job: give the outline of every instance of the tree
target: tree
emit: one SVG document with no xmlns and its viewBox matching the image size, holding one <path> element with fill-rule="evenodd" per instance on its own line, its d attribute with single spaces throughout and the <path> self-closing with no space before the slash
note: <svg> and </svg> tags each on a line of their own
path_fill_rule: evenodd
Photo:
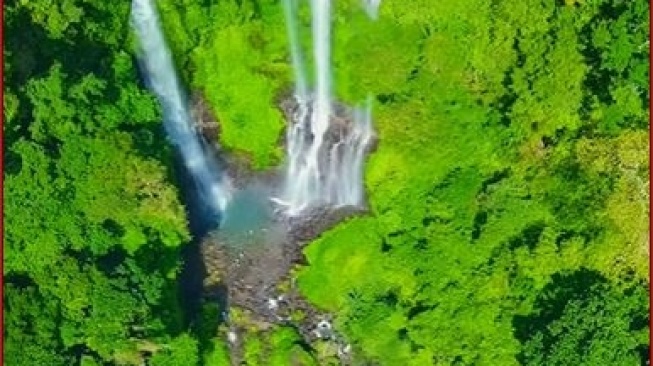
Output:
<svg viewBox="0 0 653 366">
<path fill-rule="evenodd" d="M 523 347 L 519 357 L 521 362 L 526 365 L 592 365 L 608 363 L 612 365 L 637 365 L 643 362 L 647 354 L 642 352 L 648 343 L 647 319 L 646 314 L 648 294 L 643 284 L 635 284 L 622 291 L 609 284 L 596 273 L 585 269 L 571 274 L 558 274 L 553 276 L 552 282 L 543 289 L 536 302 L 535 312 L 525 317 L 518 316 L 515 320 L 517 327 L 518 337 L 522 340 Z"/>
</svg>

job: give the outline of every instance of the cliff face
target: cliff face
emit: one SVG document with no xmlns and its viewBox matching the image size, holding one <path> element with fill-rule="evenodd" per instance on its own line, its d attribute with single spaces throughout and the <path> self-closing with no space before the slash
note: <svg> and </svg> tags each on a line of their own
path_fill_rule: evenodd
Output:
<svg viewBox="0 0 653 366">
<path fill-rule="evenodd" d="M 197 130 L 208 142 L 215 142 L 219 141 L 221 131 L 220 124 L 215 113 L 212 111 L 202 92 L 196 91 L 192 94 L 191 103 L 191 113 Z"/>
<path fill-rule="evenodd" d="M 218 321 L 222 324 L 220 337 L 228 341 L 232 361 L 236 364 L 243 356 L 243 339 L 253 333 L 272 332 L 280 327 L 291 327 L 300 335 L 306 347 L 312 349 L 317 341 L 333 351 L 331 356 L 346 360 L 350 351 L 346 343 L 331 327 L 332 315 L 320 311 L 309 304 L 299 292 L 291 272 L 298 266 L 306 263 L 302 249 L 322 233 L 348 217 L 365 212 L 356 207 L 325 208 L 312 208 L 297 216 L 287 216 L 272 198 L 283 181 L 279 169 L 256 171 L 249 160 L 241 155 L 223 150 L 219 143 L 221 126 L 200 92 L 195 92 L 191 101 L 191 108 L 197 131 L 203 136 L 206 143 L 204 147 L 212 151 L 236 191 L 221 228 L 197 236 L 193 257 L 187 256 L 187 275 L 195 278 L 195 285 L 201 288 L 197 301 L 203 304 L 217 304 L 220 313 Z M 327 141 L 334 141 L 352 125 L 351 110 L 341 104 L 334 108 L 333 123 L 327 134 Z M 299 105 L 288 95 L 279 100 L 279 108 L 289 119 Z M 285 138 L 278 142 L 283 147 Z"/>
</svg>

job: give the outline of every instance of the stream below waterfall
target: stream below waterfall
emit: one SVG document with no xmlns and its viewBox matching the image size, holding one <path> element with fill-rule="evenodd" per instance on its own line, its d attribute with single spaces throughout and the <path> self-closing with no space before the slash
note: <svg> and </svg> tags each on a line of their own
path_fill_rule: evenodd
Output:
<svg viewBox="0 0 653 366">
<path fill-rule="evenodd" d="M 286 144 L 287 161 L 284 166 L 265 172 L 254 172 L 244 163 L 223 154 L 217 144 L 218 136 L 207 139 L 198 127 L 197 114 L 189 104 L 177 78 L 170 52 L 165 41 L 153 0 L 132 0 L 132 23 L 140 45 L 139 62 L 147 85 L 157 97 L 163 109 L 163 123 L 169 139 L 176 149 L 174 168 L 187 215 L 192 242 L 183 249 L 184 264 L 180 279 L 182 302 L 187 321 L 191 324 L 199 319 L 203 300 L 219 303 L 223 317 L 215 322 L 227 320 L 228 310 L 233 306 L 247 309 L 259 322 L 272 324 L 288 322 L 277 307 L 271 308 L 269 304 L 283 298 L 288 311 L 300 309 L 309 316 L 300 324 L 294 324 L 306 338 L 312 337 L 311 329 L 320 318 L 294 287 L 280 293 L 279 284 L 289 280 L 289 271 L 304 260 L 301 248 L 346 217 L 364 212 L 363 169 L 364 161 L 375 142 L 371 118 L 371 104 L 361 107 L 351 108 L 338 103 L 331 97 L 330 72 L 330 0 L 315 0 L 311 2 L 317 83 L 312 91 L 305 83 L 303 57 L 297 44 L 296 0 L 284 1 L 291 44 L 291 58 L 296 70 L 296 90 L 292 97 L 284 99 L 279 106 L 288 121 Z M 221 126 L 212 118 L 215 130 L 220 132 Z"/>
</svg>

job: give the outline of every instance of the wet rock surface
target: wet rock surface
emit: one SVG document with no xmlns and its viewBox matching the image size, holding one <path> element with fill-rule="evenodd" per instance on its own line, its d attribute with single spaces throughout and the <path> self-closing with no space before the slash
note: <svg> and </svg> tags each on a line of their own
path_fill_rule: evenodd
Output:
<svg viewBox="0 0 653 366">
<path fill-rule="evenodd" d="M 287 311 L 300 310 L 307 314 L 317 314 L 299 295 L 289 274 L 290 270 L 299 265 L 306 263 L 302 250 L 309 242 L 347 217 L 357 214 L 362 214 L 363 210 L 352 207 L 344 207 L 336 209 L 316 208 L 299 217 L 285 217 L 279 214 L 269 227 L 263 228 L 258 232 L 252 232 L 237 236 L 222 235 L 219 231 L 208 236 L 201 244 L 202 255 L 207 272 L 205 283 L 208 297 L 215 298 L 216 294 L 212 292 L 219 283 L 227 288 L 229 305 L 247 309 L 262 320 L 274 323 L 283 322 Z M 283 284 L 286 288 L 282 291 Z"/>
<path fill-rule="evenodd" d="M 299 265 L 307 264 L 302 249 L 322 233 L 349 217 L 366 213 L 359 207 L 348 206 L 338 207 L 316 207 L 307 209 L 299 216 L 289 216 L 269 197 L 275 197 L 270 187 L 279 187 L 282 178 L 279 169 L 260 172 L 254 171 L 248 161 L 242 157 L 224 153 L 216 142 L 220 133 L 219 123 L 200 94 L 195 94 L 191 102 L 197 130 L 205 138 L 207 147 L 213 150 L 220 167 L 224 170 L 235 190 L 247 195 L 251 187 L 266 187 L 271 190 L 264 192 L 265 200 L 258 207 L 246 206 L 250 210 L 262 210 L 270 213 L 263 225 L 256 225 L 246 230 L 230 230 L 222 228 L 203 236 L 196 244 L 197 260 L 188 271 L 201 273 L 201 298 L 206 302 L 217 303 L 223 312 L 221 320 L 228 330 L 223 334 L 231 351 L 232 364 L 239 364 L 242 354 L 242 341 L 244 334 L 251 330 L 230 320 L 229 309 L 239 309 L 247 314 L 248 324 L 261 331 L 265 331 L 276 325 L 290 326 L 296 329 L 308 346 L 317 341 L 327 342 L 344 365 L 349 363 L 351 352 L 350 347 L 333 326 L 331 315 L 315 308 L 304 299 L 295 284 L 290 272 Z M 337 141 L 353 122 L 351 110 L 341 105 L 335 105 L 332 127 L 327 131 L 327 140 Z M 298 113 L 299 106 L 295 98 L 285 96 L 279 105 L 290 121 L 294 113 Z"/>
<path fill-rule="evenodd" d="M 219 122 L 202 93 L 196 91 L 191 98 L 191 114 L 196 130 L 203 135 L 204 138 L 208 141 L 218 141 L 220 136 L 220 126 Z"/>
<path fill-rule="evenodd" d="M 224 308 L 238 308 L 246 311 L 249 323 L 254 325 L 258 330 L 265 331 L 276 325 L 290 326 L 296 329 L 307 345 L 317 341 L 326 341 L 332 344 L 343 364 L 347 364 L 349 357 L 349 345 L 337 333 L 333 328 L 331 315 L 320 311 L 307 302 L 299 292 L 289 272 L 298 265 L 305 264 L 305 259 L 302 250 L 305 245 L 346 217 L 362 213 L 360 209 L 344 207 L 339 209 L 315 209 L 300 217 L 290 218 L 279 215 L 271 227 L 235 238 L 221 235 L 219 231 L 208 236 L 201 244 L 201 250 L 207 275 L 204 282 L 204 299 L 221 302 Z M 225 322 L 229 327 L 228 336 L 233 361 L 237 363 L 242 352 L 241 338 L 247 330 L 229 321 L 229 315 L 225 314 Z"/>
<path fill-rule="evenodd" d="M 324 148 L 329 148 L 338 142 L 343 140 L 343 136 L 350 134 L 354 121 L 354 109 L 351 108 L 341 103 L 333 102 L 332 107 L 329 125 L 324 137 Z M 280 108 L 284 115 L 286 120 L 292 124 L 307 118 L 311 118 L 312 111 L 310 107 L 310 103 L 307 104 L 306 112 L 302 115 L 302 108 L 297 98 L 290 96 L 285 96 L 280 102 Z M 377 136 L 373 136 L 366 150 L 367 153 L 374 151 L 378 143 Z M 310 140 L 312 136 L 308 135 L 306 139 Z"/>
</svg>

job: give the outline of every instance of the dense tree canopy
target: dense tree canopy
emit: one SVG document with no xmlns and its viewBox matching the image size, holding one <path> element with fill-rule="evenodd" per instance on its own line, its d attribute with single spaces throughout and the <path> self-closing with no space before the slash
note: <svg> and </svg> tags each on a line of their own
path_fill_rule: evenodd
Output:
<svg viewBox="0 0 653 366">
<path fill-rule="evenodd" d="M 8 365 L 53 365 L 114 363 L 136 365 L 145 353 L 144 341 L 163 345 L 180 331 L 181 322 L 175 292 L 179 246 L 189 239 L 183 210 L 169 175 L 169 150 L 160 131 L 160 113 L 153 97 L 140 85 L 133 60 L 128 21 L 129 4 L 88 1 L 6 2 L 5 95 L 5 245 L 5 309 L 6 361 Z"/>
</svg>

